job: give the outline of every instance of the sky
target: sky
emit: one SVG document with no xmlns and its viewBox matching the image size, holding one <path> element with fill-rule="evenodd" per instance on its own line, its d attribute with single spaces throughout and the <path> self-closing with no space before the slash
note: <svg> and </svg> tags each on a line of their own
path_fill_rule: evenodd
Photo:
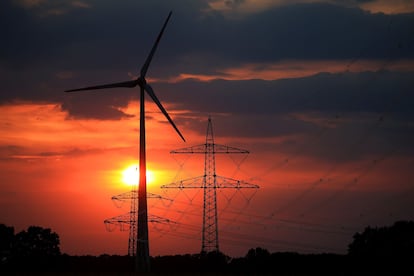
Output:
<svg viewBox="0 0 414 276">
<path fill-rule="evenodd" d="M 94 92 L 67 94 L 64 90 L 92 85 L 131 80 L 136 78 L 169 11 L 173 13 L 147 74 L 147 79 L 185 138 L 184 143 L 150 99 L 146 100 L 147 165 L 153 176 L 147 191 L 163 198 L 148 198 L 150 220 L 150 255 L 199 253 L 201 249 L 203 191 L 199 189 L 160 189 L 163 185 L 204 174 L 204 155 L 170 154 L 172 150 L 204 144 L 209 115 L 212 119 L 215 143 L 250 150 L 248 155 L 216 154 L 216 173 L 220 175 L 259 185 L 259 189 L 217 189 L 219 240 L 220 250 L 230 256 L 244 256 L 251 247 L 262 247 L 272 252 L 329 253 L 345 254 L 354 234 L 368 227 L 391 225 L 397 220 L 413 220 L 414 180 L 414 2 L 406 0 L 320 0 L 199 0 L 144 1 L 74 0 L 6 0 L 0 2 L 0 93 L 0 223 L 15 227 L 16 233 L 34 225 L 50 228 L 59 234 L 62 252 L 73 255 L 128 254 L 128 230 L 121 231 L 115 224 L 105 225 L 103 221 L 129 212 L 129 202 L 112 201 L 111 197 L 130 192 L 133 187 L 123 181 L 123 171 L 138 163 L 139 109 L 139 91 L 135 89 L 116 89 Z"/>
</svg>

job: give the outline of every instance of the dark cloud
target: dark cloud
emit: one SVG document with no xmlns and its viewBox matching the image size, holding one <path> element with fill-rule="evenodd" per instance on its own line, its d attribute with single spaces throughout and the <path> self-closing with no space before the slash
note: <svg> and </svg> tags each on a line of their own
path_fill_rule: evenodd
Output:
<svg viewBox="0 0 414 276">
<path fill-rule="evenodd" d="M 412 72 L 406 74 L 384 71 L 377 72 L 331 74 L 325 73 L 309 77 L 272 81 L 255 80 L 245 81 L 230 81 L 218 80 L 208 83 L 189 80 L 178 84 L 156 84 L 160 92 L 168 102 L 173 102 L 177 108 L 189 109 L 193 112 L 206 116 L 211 115 L 216 118 L 215 123 L 222 137 L 236 137 L 263 138 L 278 137 L 281 141 L 268 145 L 262 143 L 262 151 L 269 147 L 288 156 L 301 149 L 301 154 L 329 160 L 353 160 L 376 153 L 380 149 L 384 152 L 391 154 L 397 149 L 404 149 L 404 155 L 414 154 L 414 128 L 412 127 L 414 98 L 411 92 L 414 76 Z M 183 125 L 192 130 L 196 130 L 201 134 L 205 132 L 205 126 L 198 121 L 186 118 L 181 121 L 179 116 L 176 120 L 178 125 Z M 309 142 L 313 146 L 305 146 Z"/>
<path fill-rule="evenodd" d="M 363 3 L 374 2 L 378 0 L 334 0 L 331 2 L 340 4 L 345 5 L 354 5 L 358 3 Z"/>
<path fill-rule="evenodd" d="M 22 100 L 43 102 L 48 101 L 57 102 L 74 118 L 118 119 L 129 115 L 121 112 L 118 108 L 126 106 L 129 100 L 137 98 L 138 91 L 119 90 L 85 95 L 66 95 L 63 90 L 90 85 L 128 80 L 138 72 L 169 10 L 174 10 L 173 16 L 152 63 L 148 76 L 158 78 L 177 75 L 181 73 L 200 74 L 216 74 L 219 70 L 247 63 L 270 62 L 285 59 L 303 60 L 344 59 L 356 64 L 359 60 L 372 59 L 400 60 L 414 57 L 412 34 L 413 14 L 395 15 L 373 14 L 357 9 L 325 4 L 303 4 L 287 5 L 236 18 L 229 18 L 218 12 L 208 11 L 207 1 L 194 1 L 186 0 L 174 1 L 166 5 L 164 1 L 148 1 L 140 2 L 129 0 L 116 5 L 109 1 L 89 1 L 90 8 L 68 8 L 60 15 L 44 15 L 45 11 L 52 8 L 60 8 L 64 2 L 24 9 L 13 1 L 2 1 L 0 5 L 2 35 L 4 43 L 0 44 L 0 68 L 2 84 L 0 102 Z M 411 75 L 387 72 L 383 75 L 376 73 L 344 74 L 335 75 L 321 74 L 308 78 L 274 81 L 251 80 L 247 81 L 229 81 L 219 80 L 208 83 L 189 81 L 173 84 L 153 83 L 157 94 L 161 99 L 193 112 L 271 115 L 293 112 L 377 112 L 385 109 L 394 90 L 406 95 Z M 401 101 L 392 108 L 407 110 L 409 101 Z M 262 130 L 269 135 L 275 134 L 275 130 Z M 65 72 L 66 78 L 58 78 Z"/>
<path fill-rule="evenodd" d="M 198 70 L 193 67 L 201 67 L 209 71 L 209 59 L 214 58 L 217 66 L 233 66 L 244 62 L 273 61 L 283 59 L 351 59 L 360 55 L 364 58 L 389 58 L 391 48 L 399 46 L 397 56 L 402 57 L 413 57 L 412 30 L 414 15 L 395 15 L 373 14 L 354 8 L 345 8 L 337 5 L 317 4 L 286 5 L 236 19 L 228 18 L 217 12 L 204 12 L 207 6 L 204 1 L 187 1 L 181 0 L 172 2 L 170 8 L 175 12 L 157 55 L 164 62 L 158 73 L 175 74 L 172 70 L 168 71 L 162 68 L 176 68 L 176 63 L 181 62 L 180 70 Z M 169 9 L 164 2 L 158 1 L 143 2 L 123 1 L 122 5 L 115 5 L 107 1 L 96 1 L 91 3 L 91 8 L 75 9 L 58 16 L 37 16 L 6 1 L 3 5 L 3 27 L 6 31 L 3 38 L 8 42 L 2 45 L 3 58 L 14 64 L 30 64 L 34 62 L 46 62 L 51 66 L 57 66 L 72 70 L 78 70 L 88 68 L 98 70 L 109 66 L 114 70 L 133 70 L 137 73 L 139 64 L 144 60 Z M 198 58 L 198 66 L 191 65 L 193 58 Z"/>
<path fill-rule="evenodd" d="M 35 20 L 30 14 L 18 6 L 14 5 L 12 1 L 1 1 L 0 6 L 0 22 L 1 38 L 2 42 L 0 48 L 0 65 L 4 65 L 5 62 L 8 66 L 13 66 L 17 63 L 20 64 L 22 63 L 33 54 L 28 51 L 28 46 L 35 42 L 35 39 L 37 31 Z"/>
<path fill-rule="evenodd" d="M 15 145 L 3 145 L 5 146 L 0 146 L 0 159 L 1 161 L 6 160 L 10 160 L 12 159 L 14 155 L 18 154 L 25 150 L 23 147 Z"/>
<path fill-rule="evenodd" d="M 104 105 L 91 105 L 91 102 L 86 102 L 75 100 L 70 102 L 66 102 L 61 105 L 62 110 L 66 110 L 69 111 L 69 117 L 76 119 L 89 119 L 112 120 L 116 120 L 127 117 L 133 117 L 133 115 L 126 114 L 115 107 Z"/>
<path fill-rule="evenodd" d="M 339 113 L 354 112 L 412 112 L 410 105 L 414 103 L 414 98 L 410 92 L 412 84 L 413 73 L 401 73 L 385 71 L 354 73 L 342 73 L 338 74 L 322 73 L 309 77 L 269 81 L 261 80 L 242 80 L 238 81 L 218 80 L 207 82 L 201 82 L 194 80 L 189 80 L 173 84 L 166 83 L 153 86 L 159 88 L 166 100 L 175 104 L 178 108 L 196 110 L 203 112 L 242 114 L 262 114 L 266 115 L 286 113 L 305 112 L 335 112 Z"/>
<path fill-rule="evenodd" d="M 245 2 L 245 0 L 225 0 L 224 2 L 226 6 L 233 8 L 236 7 Z"/>
</svg>

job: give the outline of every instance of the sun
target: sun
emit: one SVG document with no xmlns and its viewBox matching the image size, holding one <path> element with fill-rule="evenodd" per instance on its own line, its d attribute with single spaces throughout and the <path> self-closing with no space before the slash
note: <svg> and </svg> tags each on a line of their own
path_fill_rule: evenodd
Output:
<svg viewBox="0 0 414 276">
<path fill-rule="evenodd" d="M 139 180 L 139 170 L 138 165 L 134 164 L 128 167 L 122 171 L 122 182 L 127 185 L 130 186 L 137 185 Z M 154 179 L 153 173 L 152 171 L 147 169 L 146 175 L 147 177 L 147 184 L 150 184 Z"/>
</svg>

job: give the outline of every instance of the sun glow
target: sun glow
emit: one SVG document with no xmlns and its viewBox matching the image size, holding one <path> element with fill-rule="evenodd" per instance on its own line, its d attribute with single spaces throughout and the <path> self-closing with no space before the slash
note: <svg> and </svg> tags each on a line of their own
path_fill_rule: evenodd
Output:
<svg viewBox="0 0 414 276">
<path fill-rule="evenodd" d="M 138 165 L 134 164 L 135 165 L 131 165 L 122 171 L 122 182 L 125 184 L 130 186 L 137 185 L 139 180 L 139 170 Z M 148 184 L 152 183 L 154 179 L 154 175 L 153 172 L 147 169 L 146 176 L 147 180 L 147 184 Z"/>
</svg>

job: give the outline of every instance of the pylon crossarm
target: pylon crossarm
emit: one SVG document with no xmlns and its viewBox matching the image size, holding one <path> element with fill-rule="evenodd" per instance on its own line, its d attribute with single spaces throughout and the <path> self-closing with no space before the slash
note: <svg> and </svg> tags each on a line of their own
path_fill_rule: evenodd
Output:
<svg viewBox="0 0 414 276">
<path fill-rule="evenodd" d="M 167 224 L 173 222 L 168 219 L 158 216 L 154 215 L 150 215 L 148 216 L 148 220 L 149 222 L 158 223 L 165 223 Z"/>
<path fill-rule="evenodd" d="M 111 199 L 115 201 L 122 201 L 138 199 L 138 195 L 136 190 L 134 190 L 114 196 Z M 155 194 L 151 193 L 147 193 L 147 198 L 154 198 L 163 199 L 162 196 Z"/>
<path fill-rule="evenodd" d="M 125 214 L 117 216 L 104 220 L 105 225 L 106 224 L 123 223 L 129 224 L 131 223 L 130 214 L 131 216 L 130 212 Z"/>
<path fill-rule="evenodd" d="M 216 144 L 214 144 L 214 153 L 218 154 L 222 153 L 227 154 L 249 154 L 249 151 L 244 149 L 237 148 L 224 145 Z"/>
<path fill-rule="evenodd" d="M 217 183 L 217 188 L 236 188 L 234 189 L 249 188 L 258 189 L 259 187 L 258 185 L 252 184 L 249 183 L 241 180 L 238 180 L 217 175 L 216 177 Z"/>
<path fill-rule="evenodd" d="M 182 180 L 161 186 L 161 188 L 165 189 L 170 188 L 182 189 L 187 188 L 203 188 L 203 181 L 204 177 L 202 176 L 198 176 L 198 177 Z"/>
<path fill-rule="evenodd" d="M 153 198 L 162 199 L 162 196 L 155 194 L 151 193 L 147 193 L 147 198 Z"/>
<path fill-rule="evenodd" d="M 134 222 L 132 221 L 131 220 L 131 213 L 126 213 L 128 214 L 125 214 L 114 217 L 104 220 L 104 223 L 107 230 L 111 232 L 116 228 L 119 227 L 120 232 L 121 231 L 125 231 L 133 227 Z"/>
<path fill-rule="evenodd" d="M 207 144 L 203 144 L 185 148 L 174 150 L 169 153 L 174 154 L 206 154 L 209 152 L 208 148 L 214 147 L 214 153 L 221 154 L 221 153 L 230 154 L 249 154 L 249 150 L 241 149 L 224 145 L 205 143 Z"/>
<path fill-rule="evenodd" d="M 202 144 L 198 145 L 190 147 L 182 148 L 170 151 L 171 154 L 188 154 L 201 153 L 205 153 L 206 149 L 205 150 L 206 146 L 205 144 Z"/>
<path fill-rule="evenodd" d="M 108 224 L 119 225 L 121 229 L 123 227 L 120 225 L 125 224 L 130 225 L 134 222 L 132 221 L 131 220 L 131 214 L 130 212 L 128 213 L 110 218 L 105 220 L 104 221 L 105 224 Z M 174 222 L 168 219 L 158 216 L 149 214 L 148 216 L 148 220 L 149 222 L 160 223 L 174 223 Z"/>
<path fill-rule="evenodd" d="M 126 192 L 112 197 L 111 199 L 115 201 L 124 201 L 133 199 L 137 198 L 137 194 L 136 190 L 131 190 L 133 191 Z"/>
</svg>

